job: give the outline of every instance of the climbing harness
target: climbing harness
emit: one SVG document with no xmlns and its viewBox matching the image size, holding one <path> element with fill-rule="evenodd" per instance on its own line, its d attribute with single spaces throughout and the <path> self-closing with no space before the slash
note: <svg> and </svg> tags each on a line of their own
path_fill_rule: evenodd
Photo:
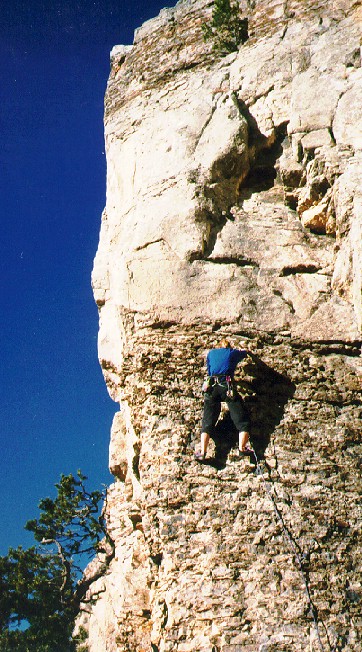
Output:
<svg viewBox="0 0 362 652">
<path fill-rule="evenodd" d="M 227 398 L 233 398 L 234 394 L 234 389 L 232 379 L 230 376 L 226 376 L 227 390 L 226 394 Z"/>
<path fill-rule="evenodd" d="M 231 400 L 234 396 L 234 386 L 232 377 L 229 375 L 212 375 L 214 376 L 209 376 L 203 385 L 203 389 L 206 394 L 216 384 L 222 387 L 226 387 L 226 397 Z"/>
<path fill-rule="evenodd" d="M 302 578 L 307 598 L 310 608 L 310 612 L 313 618 L 318 644 L 321 652 L 326 652 L 321 639 L 318 624 L 316 607 L 314 605 L 310 593 L 307 576 L 303 566 L 303 560 L 286 526 L 285 526 L 283 518 L 276 504 L 269 487 L 264 477 L 262 469 L 254 448 L 251 445 L 248 450 L 254 456 L 256 465 L 256 475 L 262 476 L 264 487 L 269 498 L 272 503 L 275 514 L 282 527 L 283 532 L 285 539 L 287 542 L 297 563 L 298 569 Z M 328 640 L 330 651 L 333 652 L 331 646 Z"/>
</svg>

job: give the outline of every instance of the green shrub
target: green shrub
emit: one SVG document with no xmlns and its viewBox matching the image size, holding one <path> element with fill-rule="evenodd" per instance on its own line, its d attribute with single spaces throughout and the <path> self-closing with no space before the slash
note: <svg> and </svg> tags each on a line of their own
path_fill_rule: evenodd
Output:
<svg viewBox="0 0 362 652">
<path fill-rule="evenodd" d="M 246 41 L 248 37 L 248 19 L 240 17 L 240 9 L 238 0 L 215 0 L 210 24 L 205 24 L 202 26 L 204 41 L 213 40 L 213 49 L 219 54 L 224 55 L 238 50 L 240 45 Z"/>
</svg>

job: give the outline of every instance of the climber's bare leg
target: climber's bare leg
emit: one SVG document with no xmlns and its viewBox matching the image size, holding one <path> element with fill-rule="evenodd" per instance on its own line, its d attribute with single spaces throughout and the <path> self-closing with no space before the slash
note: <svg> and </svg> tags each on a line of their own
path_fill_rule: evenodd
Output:
<svg viewBox="0 0 362 652">
<path fill-rule="evenodd" d="M 210 437 L 209 433 L 203 432 L 201 434 L 201 454 L 205 457 L 206 457 L 207 449 L 209 443 Z"/>
<path fill-rule="evenodd" d="M 240 452 L 244 452 L 247 448 L 246 446 L 249 441 L 249 433 L 245 431 L 241 431 L 243 432 L 239 432 L 239 450 Z"/>
</svg>

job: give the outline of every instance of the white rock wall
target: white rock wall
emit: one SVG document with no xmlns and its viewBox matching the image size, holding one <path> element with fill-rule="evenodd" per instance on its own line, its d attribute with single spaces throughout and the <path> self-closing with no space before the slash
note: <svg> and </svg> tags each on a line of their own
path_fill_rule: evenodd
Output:
<svg viewBox="0 0 362 652">
<path fill-rule="evenodd" d="M 95 298 L 100 310 L 99 356 L 109 393 L 120 405 L 111 433 L 110 467 L 116 478 L 107 506 L 110 531 L 116 540 L 116 556 L 106 577 L 93 590 L 104 590 L 86 619 L 90 651 L 213 652 L 299 652 L 318 649 L 317 630 L 310 618 L 301 579 L 265 494 L 264 480 L 250 469 L 232 464 L 230 432 L 215 438 L 212 448 L 214 462 L 201 469 L 192 460 L 202 407 L 200 385 L 206 349 L 223 333 L 245 342 L 255 355 L 238 380 L 252 414 L 252 441 L 267 465 L 262 468 L 297 544 L 308 551 L 308 575 L 325 651 L 331 642 L 346 652 L 359 652 L 362 626 L 358 614 L 361 584 L 361 560 L 358 550 L 358 512 L 361 409 L 357 406 L 362 374 L 358 356 L 361 334 L 361 136 L 362 132 L 360 3 L 262 0 L 240 4 L 249 17 L 249 40 L 235 54 L 219 59 L 201 39 L 201 25 L 213 5 L 207 0 L 183 0 L 137 31 L 134 46 L 113 48 L 106 102 L 107 199 L 92 278 Z"/>
</svg>

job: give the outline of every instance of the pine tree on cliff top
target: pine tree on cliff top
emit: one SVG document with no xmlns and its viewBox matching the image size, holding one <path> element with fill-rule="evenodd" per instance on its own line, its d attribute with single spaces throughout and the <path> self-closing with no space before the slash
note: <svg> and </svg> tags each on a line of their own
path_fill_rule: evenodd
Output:
<svg viewBox="0 0 362 652">
<path fill-rule="evenodd" d="M 202 27 L 204 40 L 213 40 L 213 50 L 220 54 L 224 55 L 238 50 L 239 46 L 247 40 L 248 36 L 248 19 L 240 17 L 240 8 L 238 0 L 215 0 L 210 24 L 204 24 Z"/>
</svg>

